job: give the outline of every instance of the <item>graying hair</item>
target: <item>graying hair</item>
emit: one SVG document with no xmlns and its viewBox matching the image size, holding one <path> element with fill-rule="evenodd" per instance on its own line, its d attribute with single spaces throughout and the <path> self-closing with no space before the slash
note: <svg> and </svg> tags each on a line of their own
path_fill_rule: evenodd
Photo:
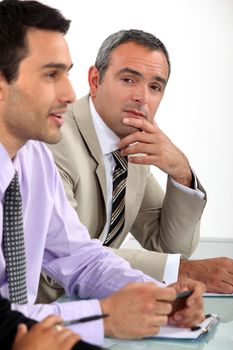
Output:
<svg viewBox="0 0 233 350">
<path fill-rule="evenodd" d="M 100 75 L 99 82 L 103 80 L 105 73 L 109 65 L 110 57 L 113 50 L 121 44 L 129 42 L 133 42 L 144 47 L 148 48 L 152 50 L 159 50 L 163 52 L 166 58 L 168 65 L 169 72 L 168 73 L 168 78 L 170 74 L 171 66 L 168 52 L 164 44 L 156 37 L 152 34 L 141 30 L 131 29 L 129 30 L 121 30 L 112 34 L 105 39 L 98 51 L 95 63 L 95 65 L 98 70 Z"/>
</svg>

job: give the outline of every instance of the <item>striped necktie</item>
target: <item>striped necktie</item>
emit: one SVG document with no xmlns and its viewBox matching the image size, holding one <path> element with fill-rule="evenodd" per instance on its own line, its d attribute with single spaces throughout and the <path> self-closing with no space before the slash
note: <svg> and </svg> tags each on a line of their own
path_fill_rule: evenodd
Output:
<svg viewBox="0 0 233 350">
<path fill-rule="evenodd" d="M 17 171 L 15 174 L 5 193 L 4 202 L 3 225 L 3 248 L 6 265 L 6 271 L 9 289 L 9 296 L 12 303 L 23 304 L 27 303 L 26 273 L 26 260 L 24 244 L 23 221 L 22 208 L 22 204 Z"/>
<path fill-rule="evenodd" d="M 110 224 L 109 231 L 105 240 L 104 245 L 109 246 L 116 238 L 122 230 L 124 225 L 125 219 L 125 198 L 126 186 L 127 176 L 128 164 L 127 157 L 122 157 L 119 150 L 115 150 L 112 154 L 116 164 L 113 174 L 113 182 L 112 205 L 112 210 Z"/>
</svg>

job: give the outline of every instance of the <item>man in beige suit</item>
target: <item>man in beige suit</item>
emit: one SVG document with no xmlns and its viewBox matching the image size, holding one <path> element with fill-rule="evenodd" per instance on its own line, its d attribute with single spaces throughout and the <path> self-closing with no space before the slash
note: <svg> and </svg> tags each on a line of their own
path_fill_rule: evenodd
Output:
<svg viewBox="0 0 233 350">
<path fill-rule="evenodd" d="M 166 49 L 159 39 L 148 33 L 136 30 L 117 32 L 105 40 L 100 49 L 95 64 L 89 71 L 90 96 L 85 97 L 73 104 L 65 117 L 65 124 L 62 130 L 62 139 L 58 144 L 50 146 L 61 174 L 68 199 L 77 212 L 81 221 L 88 229 L 91 236 L 105 242 L 108 232 L 111 213 L 112 189 L 112 175 L 115 164 L 111 152 L 120 147 L 123 156 L 128 156 L 128 173 L 125 200 L 125 222 L 121 233 L 108 245 L 113 248 L 119 248 L 129 231 L 146 250 L 115 249 L 116 253 L 129 261 L 132 266 L 155 278 L 170 283 L 176 280 L 178 276 L 192 275 L 203 280 L 198 274 L 200 262 L 180 260 L 180 255 L 166 253 L 178 253 L 187 258 L 191 255 L 198 243 L 200 219 L 206 203 L 206 194 L 192 170 L 186 157 L 159 128 L 154 120 L 154 116 L 161 101 L 170 72 L 170 63 Z M 158 183 L 150 171 L 149 165 L 156 166 L 168 174 L 167 187 L 165 196 Z M 217 291 L 216 286 L 208 285 L 210 290 Z M 43 287 L 48 294 L 48 288 L 42 281 Z M 52 292 L 51 299 L 59 295 Z"/>
</svg>

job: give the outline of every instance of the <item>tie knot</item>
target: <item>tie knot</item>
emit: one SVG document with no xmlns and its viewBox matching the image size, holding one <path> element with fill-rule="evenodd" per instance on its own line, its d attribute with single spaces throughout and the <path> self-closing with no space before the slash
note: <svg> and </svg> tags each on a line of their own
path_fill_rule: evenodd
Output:
<svg viewBox="0 0 233 350">
<path fill-rule="evenodd" d="M 15 173 L 9 185 L 6 190 L 5 195 L 5 200 L 10 197 L 11 199 L 14 198 L 17 200 L 18 200 L 21 195 L 20 194 L 20 189 L 18 175 L 17 171 L 15 171 Z"/>
<path fill-rule="evenodd" d="M 125 157 L 121 156 L 120 151 L 119 149 L 112 152 L 112 154 L 117 166 L 121 168 L 125 171 L 127 171 L 128 166 L 128 162 L 127 157 Z"/>
</svg>

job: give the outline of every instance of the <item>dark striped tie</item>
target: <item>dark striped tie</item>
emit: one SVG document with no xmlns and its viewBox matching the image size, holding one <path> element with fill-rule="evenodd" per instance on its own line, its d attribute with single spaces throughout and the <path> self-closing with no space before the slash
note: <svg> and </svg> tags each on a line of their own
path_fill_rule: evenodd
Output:
<svg viewBox="0 0 233 350">
<path fill-rule="evenodd" d="M 116 164 L 113 174 L 113 182 L 112 205 L 112 211 L 110 224 L 109 231 L 105 240 L 104 245 L 109 246 L 116 238 L 123 228 L 125 220 L 125 198 L 126 186 L 127 174 L 128 164 L 127 157 L 122 157 L 119 150 L 115 150 L 112 154 Z"/>
<path fill-rule="evenodd" d="M 9 296 L 12 303 L 22 304 L 27 303 L 26 273 L 26 261 L 24 243 L 22 203 L 17 172 L 15 174 L 5 193 L 4 202 L 3 227 L 3 247 L 6 265 L 6 271 L 9 289 Z"/>
</svg>

